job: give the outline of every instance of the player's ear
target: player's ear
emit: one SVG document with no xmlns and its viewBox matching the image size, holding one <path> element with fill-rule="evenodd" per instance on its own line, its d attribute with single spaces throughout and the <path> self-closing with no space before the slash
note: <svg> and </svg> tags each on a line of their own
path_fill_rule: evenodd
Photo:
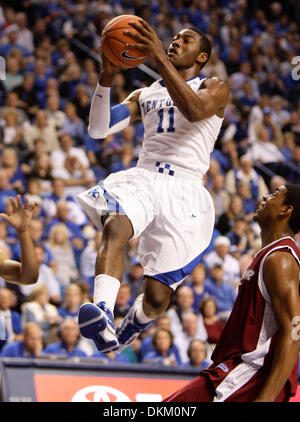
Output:
<svg viewBox="0 0 300 422">
<path fill-rule="evenodd" d="M 282 218 L 290 218 L 291 215 L 293 211 L 293 206 L 291 205 L 282 205 L 280 212 L 279 211 L 279 216 Z"/>
<path fill-rule="evenodd" d="M 208 54 L 204 52 L 200 52 L 197 58 L 197 62 L 200 64 L 202 64 L 206 62 L 208 58 Z"/>
</svg>

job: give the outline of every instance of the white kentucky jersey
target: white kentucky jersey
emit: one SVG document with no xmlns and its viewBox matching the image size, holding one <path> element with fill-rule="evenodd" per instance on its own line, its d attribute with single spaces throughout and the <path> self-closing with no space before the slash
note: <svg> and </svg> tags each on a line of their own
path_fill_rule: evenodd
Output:
<svg viewBox="0 0 300 422">
<path fill-rule="evenodd" d="M 139 100 L 141 110 L 141 114 L 145 132 L 143 146 L 139 156 L 139 160 L 138 165 L 142 166 L 154 161 L 165 162 L 181 167 L 186 171 L 195 173 L 201 177 L 208 171 L 210 160 L 210 155 L 213 149 L 221 127 L 223 119 L 215 115 L 209 118 L 195 122 L 188 121 L 175 105 L 163 81 L 164 80 L 160 80 L 153 83 L 150 87 L 144 88 L 141 92 Z M 205 78 L 198 76 L 185 81 L 196 94 Z"/>
</svg>

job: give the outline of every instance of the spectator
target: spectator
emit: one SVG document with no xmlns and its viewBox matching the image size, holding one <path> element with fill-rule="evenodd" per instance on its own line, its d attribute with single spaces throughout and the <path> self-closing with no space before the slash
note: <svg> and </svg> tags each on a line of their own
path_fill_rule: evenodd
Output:
<svg viewBox="0 0 300 422">
<path fill-rule="evenodd" d="M 19 29 L 17 25 L 13 24 L 7 27 L 5 31 L 5 36 L 7 37 L 8 41 L 8 42 L 1 45 L 0 52 L 1 56 L 6 57 L 13 51 L 11 50 L 19 50 L 25 58 L 29 58 L 30 54 L 30 53 L 27 48 L 17 42 L 18 40 L 18 31 Z"/>
<path fill-rule="evenodd" d="M 24 122 L 28 121 L 28 117 L 26 113 L 23 109 L 22 106 L 22 101 L 21 103 L 18 94 L 14 91 L 18 89 L 18 87 L 17 87 L 12 91 L 7 93 L 6 97 L 6 101 L 5 105 L 0 108 L 0 116 L 3 117 L 3 114 L 7 111 L 12 109 L 17 112 L 18 116 L 18 125 L 22 125 Z"/>
<path fill-rule="evenodd" d="M 240 158 L 240 167 L 236 169 L 232 169 L 227 172 L 225 180 L 225 184 L 227 192 L 232 195 L 237 192 L 237 185 L 241 182 L 246 182 L 250 187 L 251 193 L 253 198 L 256 199 L 261 198 L 268 193 L 268 189 L 262 177 L 257 172 L 253 167 L 253 161 L 250 156 L 246 154 Z"/>
<path fill-rule="evenodd" d="M 231 243 L 229 239 L 225 236 L 218 236 L 215 241 L 215 251 L 213 251 L 206 256 L 205 255 L 204 261 L 210 271 L 216 264 L 220 264 L 224 271 L 224 281 L 229 283 L 236 287 L 240 281 L 240 270 L 238 261 L 229 254 Z"/>
<path fill-rule="evenodd" d="M 76 193 L 81 192 L 83 187 L 90 184 L 94 181 L 94 174 L 89 168 L 89 162 L 85 153 L 81 148 L 73 146 L 73 138 L 68 134 L 63 134 L 60 138 L 60 144 L 61 148 L 55 150 L 51 155 L 51 160 L 53 168 L 53 172 L 52 174 L 54 178 L 62 178 L 66 180 L 67 192 L 74 197 Z"/>
<path fill-rule="evenodd" d="M 210 364 L 208 360 L 206 360 L 207 353 L 207 349 L 206 345 L 203 341 L 195 339 L 191 341 L 188 348 L 187 353 L 189 359 L 186 363 L 182 364 L 183 367 L 190 368 L 189 367 L 197 369 L 200 371 L 207 368 Z"/>
<path fill-rule="evenodd" d="M 237 215 L 243 215 L 244 213 L 243 206 L 243 202 L 239 195 L 235 194 L 236 195 L 233 195 L 230 201 L 227 211 L 221 215 L 216 226 L 222 235 L 224 235 L 229 231 L 230 231 L 233 224 L 234 218 Z"/>
<path fill-rule="evenodd" d="M 26 358 L 38 358 L 42 353 L 43 346 L 42 337 L 42 332 L 39 326 L 33 322 L 29 322 L 25 324 L 23 331 L 24 340 L 18 341 L 4 345 L 1 351 L 1 357 Z"/>
<path fill-rule="evenodd" d="M 40 185 L 41 189 L 41 191 L 45 193 L 49 193 L 51 190 L 51 183 L 53 179 L 52 174 L 52 170 L 50 158 L 48 153 L 46 152 L 40 154 L 36 156 L 33 162 L 32 167 L 30 172 L 30 176 L 37 179 Z"/>
<path fill-rule="evenodd" d="M 245 253 L 249 251 L 253 246 L 254 238 L 254 234 L 251 230 L 248 222 L 243 215 L 237 215 L 234 220 L 233 228 L 225 236 L 231 241 L 231 246 L 235 246 L 240 253 Z"/>
<path fill-rule="evenodd" d="M 139 260 L 138 256 L 133 256 L 130 260 L 128 269 L 125 273 L 124 276 L 124 282 L 125 282 L 130 286 L 131 292 L 131 300 L 134 301 L 135 299 L 141 291 L 142 290 L 143 278 L 144 271 L 142 266 Z"/>
<path fill-rule="evenodd" d="M 201 303 L 199 308 L 201 313 L 203 317 L 204 324 L 208 335 L 207 341 L 213 348 L 218 341 L 223 330 L 225 325 L 224 321 L 217 315 L 217 306 L 216 301 L 213 296 L 208 296 L 203 299 Z"/>
<path fill-rule="evenodd" d="M 33 39 L 33 35 L 32 31 L 28 29 L 27 22 L 27 17 L 25 13 L 21 12 L 20 12 L 16 14 L 16 23 L 18 27 L 17 36 L 17 42 L 18 44 L 23 46 L 29 53 L 33 53 L 34 49 Z"/>
<path fill-rule="evenodd" d="M 194 311 L 193 310 L 192 306 L 194 302 L 193 290 L 189 287 L 184 285 L 177 290 L 176 295 L 176 305 L 167 311 L 167 315 L 168 315 L 171 321 L 171 330 L 175 338 L 183 329 L 183 323 L 184 315 L 189 314 Z M 198 330 L 197 334 L 200 339 L 205 341 L 207 337 L 207 334 L 203 324 L 202 316 L 198 314 L 197 330 Z"/>
<path fill-rule="evenodd" d="M 29 297 L 28 296 L 29 301 L 22 304 L 21 309 L 22 319 L 24 326 L 28 322 L 33 322 L 37 324 L 41 329 L 42 333 L 43 344 L 48 344 L 53 338 L 53 332 L 56 328 L 60 320 L 57 308 L 49 302 L 49 294 L 48 289 L 46 285 L 40 285 L 35 287 L 34 287 Z"/>
<path fill-rule="evenodd" d="M 34 77 L 32 73 L 28 72 L 23 75 L 24 77 L 21 85 L 17 85 L 14 89 L 13 87 L 12 93 L 15 93 L 18 97 L 17 103 L 20 108 L 24 110 L 31 121 L 33 119 L 36 113 L 39 109 L 38 101 L 36 93 L 34 87 Z M 19 117 L 18 120 L 19 122 Z"/>
<path fill-rule="evenodd" d="M 81 251 L 84 245 L 83 235 L 82 235 L 80 227 L 69 218 L 69 207 L 67 201 L 60 201 L 57 205 L 57 212 L 55 217 L 50 224 L 49 223 L 46 229 L 46 237 L 48 237 L 51 229 L 57 224 L 63 223 L 67 228 L 69 232 L 69 238 L 72 244 L 74 251 L 79 250 Z"/>
<path fill-rule="evenodd" d="M 199 318 L 194 312 L 189 312 L 184 315 L 182 322 L 182 326 L 183 328 L 181 332 L 176 333 L 175 339 L 174 341 L 179 351 L 182 364 L 188 362 L 188 349 L 191 341 L 196 339 L 203 341 L 203 342 L 207 340 L 207 332 L 205 338 L 199 336 Z M 208 352 L 208 347 L 207 350 Z"/>
<path fill-rule="evenodd" d="M 129 285 L 124 283 L 122 283 L 118 292 L 114 309 L 114 317 L 117 318 L 124 318 L 127 314 L 132 305 L 131 298 L 131 290 Z"/>
<path fill-rule="evenodd" d="M 97 231 L 94 236 L 94 239 L 85 247 L 80 256 L 80 273 L 84 279 L 90 287 L 91 291 L 90 293 L 93 294 L 94 285 L 95 271 L 95 267 L 96 257 L 100 248 L 102 239 L 102 231 Z"/>
<path fill-rule="evenodd" d="M 47 345 L 44 350 L 42 354 L 51 354 L 63 356 L 67 358 L 80 357 L 86 357 L 86 353 L 78 347 L 78 343 L 80 338 L 79 328 L 77 323 L 74 319 L 70 318 L 65 318 L 61 323 L 58 330 L 58 336 L 60 339 L 59 341 Z"/>
<path fill-rule="evenodd" d="M 10 187 L 15 190 L 19 193 L 24 193 L 26 186 L 26 182 L 24 174 L 19 166 L 19 162 L 16 150 L 10 147 L 5 147 L 3 150 L 0 165 L 3 169 L 4 168 L 9 178 Z"/>
<path fill-rule="evenodd" d="M 142 361 L 146 354 L 153 350 L 153 343 L 152 338 L 157 329 L 162 328 L 171 331 L 171 321 L 169 316 L 165 313 L 156 319 L 153 324 L 152 323 L 144 333 L 144 337 L 140 340 L 140 344 L 138 350 L 139 360 Z M 173 342 L 173 346 L 171 347 L 172 351 L 176 356 L 176 360 L 180 360 L 179 352 L 177 347 Z"/>
<path fill-rule="evenodd" d="M 52 181 L 51 192 L 43 198 L 42 208 L 45 215 L 48 221 L 55 217 L 57 213 L 57 206 L 60 201 L 67 202 L 68 206 L 68 215 L 69 219 L 79 226 L 82 226 L 88 223 L 87 217 L 82 208 L 74 198 L 66 193 L 66 181 L 61 178 L 53 178 Z"/>
<path fill-rule="evenodd" d="M 17 86 L 22 83 L 23 79 L 23 77 L 21 73 L 20 63 L 18 59 L 12 56 L 7 56 L 6 61 L 6 77 L 2 82 L 6 91 L 8 92 L 12 90 Z"/>
<path fill-rule="evenodd" d="M 13 197 L 17 195 L 17 192 L 13 189 L 11 187 L 9 182 L 9 178 L 8 174 L 5 170 L 0 168 L 0 211 L 1 213 L 5 212 L 6 206 L 8 202 L 10 196 L 14 196 Z"/>
<path fill-rule="evenodd" d="M 59 96 L 57 95 L 49 95 L 47 99 L 47 109 L 46 107 L 47 116 L 49 123 L 54 126 L 57 131 L 61 131 L 60 130 L 66 117 L 65 112 L 61 110 L 60 109 L 60 103 Z"/>
<path fill-rule="evenodd" d="M 212 184 L 210 188 L 208 189 L 210 193 L 213 200 L 215 211 L 216 217 L 216 221 L 227 209 L 230 201 L 230 197 L 226 190 L 225 191 L 224 180 L 224 175 L 219 173 L 219 174 L 214 175 L 212 178 Z"/>
<path fill-rule="evenodd" d="M 133 146 L 129 144 L 125 144 L 123 147 L 120 155 L 121 155 L 120 159 L 113 163 L 111 167 L 111 171 L 112 173 L 117 172 L 122 170 L 126 170 L 132 167 L 136 167 L 136 162 L 134 158 L 134 150 Z"/>
<path fill-rule="evenodd" d="M 13 147 L 18 150 L 19 150 L 19 154 L 26 149 L 26 145 L 22 141 L 22 133 L 20 128 L 17 122 L 18 117 L 17 112 L 13 109 L 8 110 L 3 114 L 2 139 L 4 145 L 9 145 Z"/>
<path fill-rule="evenodd" d="M 153 351 L 148 352 L 143 359 L 142 363 L 153 364 L 168 366 L 180 366 L 181 362 L 176 356 L 172 350 L 173 342 L 173 336 L 171 331 L 162 328 L 158 328 L 155 332 L 152 339 L 153 345 Z"/>
<path fill-rule="evenodd" d="M 12 309 L 15 303 L 14 297 L 14 293 L 10 289 L 6 288 L 0 288 L 0 330 L 3 331 L 3 335 L 1 335 L 0 348 L 2 348 L 4 344 L 10 343 L 16 341 L 23 340 L 22 327 L 21 319 L 20 314 Z"/>
<path fill-rule="evenodd" d="M 250 150 L 249 149 L 249 154 L 253 160 L 253 161 L 257 161 L 265 166 L 270 170 L 275 173 L 285 177 L 286 173 L 286 167 L 282 164 L 285 160 L 285 159 L 279 148 L 276 145 L 270 137 L 270 134 L 267 128 L 262 127 L 258 134 L 258 138 L 253 144 Z M 268 185 L 269 180 L 266 176 L 265 180 Z"/>
<path fill-rule="evenodd" d="M 48 119 L 47 114 L 45 110 L 38 110 L 36 116 L 35 123 L 31 124 L 30 123 L 26 123 L 23 125 L 24 137 L 27 144 L 30 149 L 33 149 L 33 143 L 36 138 L 44 139 L 47 151 L 51 153 L 59 148 L 58 137 L 56 129 L 54 125 L 53 121 Z"/>
<path fill-rule="evenodd" d="M 64 296 L 64 300 L 62 304 L 58 309 L 58 312 L 61 318 L 73 318 L 76 322 L 78 318 L 78 312 L 79 308 L 82 303 L 82 293 L 80 288 L 78 284 L 74 283 L 71 283 L 70 285 L 66 287 Z"/>
<path fill-rule="evenodd" d="M 207 282 L 212 292 L 212 296 L 215 298 L 217 306 L 217 313 L 220 318 L 226 321 L 230 315 L 233 306 L 236 298 L 236 290 L 233 285 L 225 281 L 224 280 L 224 271 L 221 265 L 216 263 L 210 270 L 210 280 Z"/>
<path fill-rule="evenodd" d="M 56 266 L 55 276 L 60 285 L 61 292 L 61 296 L 64 297 L 64 292 L 67 286 L 74 280 L 78 277 L 78 271 L 76 265 L 75 257 L 70 241 L 70 234 L 68 228 L 63 223 L 53 225 L 49 233 L 49 240 L 46 244 L 50 251 L 52 255 L 55 262 Z"/>
<path fill-rule="evenodd" d="M 69 102 L 65 106 L 64 111 L 65 113 L 65 117 L 60 128 L 60 134 L 69 134 L 74 140 L 76 145 L 80 145 L 83 143 L 83 139 L 85 134 L 85 130 L 84 123 L 79 117 L 77 113 L 75 105 Z"/>
<path fill-rule="evenodd" d="M 192 272 L 185 285 L 191 288 L 193 292 L 194 300 L 192 307 L 194 312 L 197 313 L 199 312 L 199 305 L 203 298 L 204 298 L 210 294 L 210 290 L 207 286 L 206 269 L 204 263 L 199 263 Z"/>
</svg>

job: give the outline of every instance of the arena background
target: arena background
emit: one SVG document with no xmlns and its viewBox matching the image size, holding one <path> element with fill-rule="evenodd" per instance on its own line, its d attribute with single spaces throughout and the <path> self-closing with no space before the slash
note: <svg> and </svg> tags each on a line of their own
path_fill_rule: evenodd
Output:
<svg viewBox="0 0 300 422">
<path fill-rule="evenodd" d="M 38 204 L 31 230 L 32 236 L 40 262 L 40 275 L 37 288 L 22 288 L 0 280 L 0 330 L 3 323 L 1 311 L 8 307 L 14 315 L 1 347 L 2 401 L 159 401 L 208 364 L 216 339 L 210 332 L 200 305 L 205 294 L 197 295 L 197 286 L 204 284 L 204 292 L 213 296 L 220 321 L 225 321 L 231 310 L 240 276 L 260 246 L 258 227 L 250 221 L 259 197 L 285 182 L 300 184 L 300 2 L 296 0 L 278 1 L 183 0 L 165 1 L 159 0 L 113 1 L 12 0 L 0 3 L 0 212 L 4 212 L 9 196 L 19 193 Z M 201 73 L 205 76 L 216 76 L 228 83 L 231 90 L 231 99 L 226 111 L 224 123 L 211 158 L 211 164 L 205 183 L 214 200 L 216 215 L 215 234 L 198 270 L 186 280 L 184 288 L 175 295 L 165 320 L 153 325 L 133 347 L 120 354 L 102 355 L 95 352 L 92 344 L 80 337 L 75 326 L 74 350 L 67 351 L 61 341 L 63 334 L 62 322 L 71 317 L 76 325 L 78 305 L 92 298 L 95 255 L 101 238 L 76 201 L 77 194 L 112 172 L 134 167 L 143 141 L 143 124 L 132 125 L 120 133 L 103 140 L 92 140 L 87 132 L 88 117 L 91 99 L 101 68 L 101 60 L 98 52 L 101 30 L 112 17 L 127 13 L 134 14 L 144 19 L 152 25 L 167 48 L 174 34 L 185 27 L 194 26 L 207 33 L 214 47 L 211 59 Z M 123 318 L 141 286 L 143 272 L 137 257 L 137 241 L 129 243 L 125 258 L 124 287 L 118 297 L 115 313 L 117 318 Z M 112 94 L 112 103 L 121 102 L 131 90 L 151 84 L 159 76 L 149 60 L 139 68 L 120 71 L 115 78 Z M 24 353 L 19 345 L 24 341 L 24 328 L 30 320 L 41 328 L 42 353 L 38 356 Z M 0 225 L 0 244 L 16 261 L 21 257 L 15 231 L 2 221 Z M 167 358 L 163 359 L 158 350 L 153 351 L 151 340 L 159 326 L 172 333 L 175 339 L 169 348 Z M 192 339 L 202 340 L 205 350 L 196 366 L 189 359 L 187 348 Z M 219 265 L 215 243 L 218 237 L 217 244 L 227 247 L 226 258 L 230 265 Z M 188 326 L 183 326 L 181 316 L 190 307 L 198 317 Z M 223 289 L 211 289 L 217 280 L 222 282 Z M 250 170 L 250 176 L 245 180 L 243 174 Z M 300 401 L 299 394 L 293 400 Z"/>
</svg>

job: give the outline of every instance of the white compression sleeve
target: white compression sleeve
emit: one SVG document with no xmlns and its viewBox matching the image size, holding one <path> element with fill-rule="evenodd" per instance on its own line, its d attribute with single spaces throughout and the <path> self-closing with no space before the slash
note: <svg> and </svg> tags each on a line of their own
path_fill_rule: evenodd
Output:
<svg viewBox="0 0 300 422">
<path fill-rule="evenodd" d="M 111 87 L 104 87 L 98 84 L 97 86 L 92 99 L 89 117 L 89 121 L 88 132 L 91 137 L 95 139 L 103 139 L 110 134 L 115 133 L 127 127 L 130 121 L 130 112 L 128 107 L 124 104 L 117 105 L 111 108 L 110 103 Z"/>
</svg>

